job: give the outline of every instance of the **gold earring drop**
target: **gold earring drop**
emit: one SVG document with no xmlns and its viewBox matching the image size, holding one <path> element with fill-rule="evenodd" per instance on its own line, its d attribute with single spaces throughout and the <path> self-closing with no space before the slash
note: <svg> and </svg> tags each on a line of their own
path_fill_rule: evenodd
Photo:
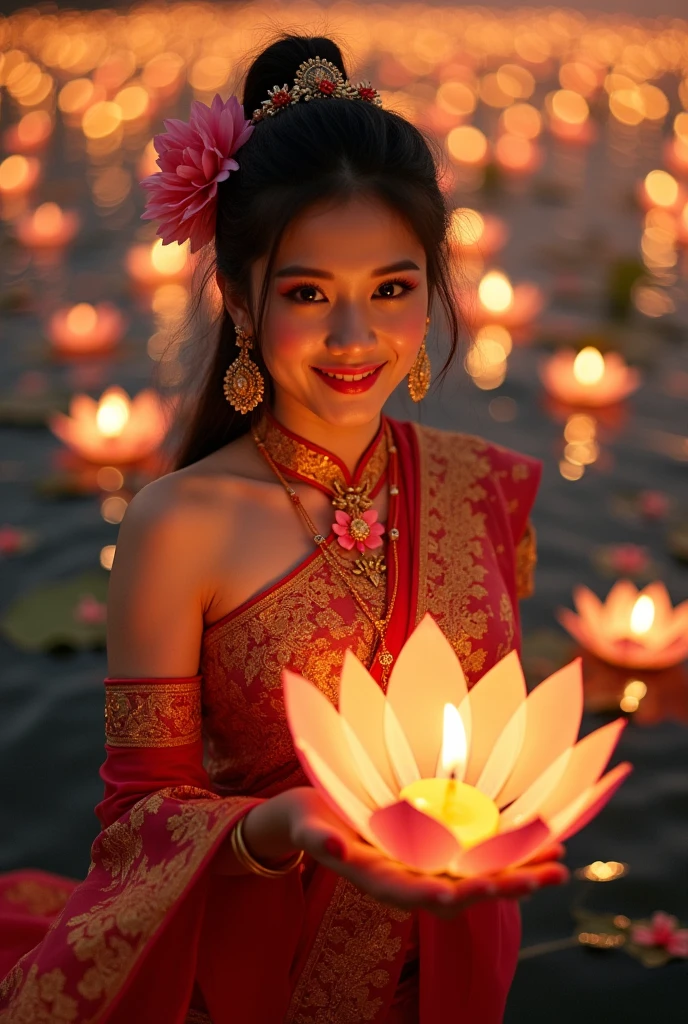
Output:
<svg viewBox="0 0 688 1024">
<path fill-rule="evenodd" d="M 240 349 L 240 354 L 228 368 L 224 376 L 223 387 L 225 398 L 236 411 L 244 414 L 256 408 L 263 398 L 264 390 L 264 379 L 258 367 L 250 358 L 249 351 L 252 346 L 252 338 L 237 324 L 235 331 L 237 338 L 236 344 Z"/>
<path fill-rule="evenodd" d="M 431 366 L 425 344 L 430 317 L 426 317 L 426 331 L 415 361 L 408 374 L 408 385 L 409 393 L 413 401 L 417 403 L 423 399 L 429 390 L 431 379 Z"/>
</svg>

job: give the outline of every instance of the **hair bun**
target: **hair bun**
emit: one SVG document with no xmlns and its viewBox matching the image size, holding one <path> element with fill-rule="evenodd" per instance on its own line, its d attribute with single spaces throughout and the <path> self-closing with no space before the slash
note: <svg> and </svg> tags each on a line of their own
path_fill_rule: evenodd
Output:
<svg viewBox="0 0 688 1024">
<path fill-rule="evenodd" d="M 285 34 L 267 47 L 254 59 L 247 73 L 244 86 L 243 103 L 245 117 L 250 118 L 254 110 L 259 108 L 273 86 L 292 85 L 299 67 L 306 60 L 317 57 L 328 60 L 337 67 L 346 78 L 348 77 L 340 48 L 335 42 L 327 37 Z"/>
</svg>

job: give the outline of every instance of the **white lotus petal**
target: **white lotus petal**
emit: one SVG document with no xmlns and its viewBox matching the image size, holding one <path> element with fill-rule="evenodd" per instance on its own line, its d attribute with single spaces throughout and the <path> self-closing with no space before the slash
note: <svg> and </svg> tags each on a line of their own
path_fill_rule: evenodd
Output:
<svg viewBox="0 0 688 1024">
<path fill-rule="evenodd" d="M 523 702 L 516 710 L 499 737 L 476 784 L 476 788 L 492 799 L 502 790 L 516 762 L 521 751 L 526 733 L 526 723 L 527 719 L 526 702 Z"/>
<path fill-rule="evenodd" d="M 387 691 L 387 702 L 394 710 L 411 747 L 417 765 L 422 777 L 433 777 L 442 741 L 443 709 L 448 702 L 458 708 L 467 692 L 467 685 L 458 657 L 449 642 L 431 616 L 426 614 L 405 643 L 392 670 Z"/>
<path fill-rule="evenodd" d="M 565 774 L 571 758 L 572 748 L 568 748 L 535 780 L 527 790 L 507 808 L 503 812 L 500 818 L 500 831 L 511 829 L 522 825 L 535 816 L 543 817 L 540 810 L 542 804 L 552 793 L 560 783 Z"/>
<path fill-rule="evenodd" d="M 384 714 L 384 732 L 386 745 L 390 761 L 400 787 L 402 788 L 421 778 L 420 772 L 410 745 L 402 727 L 391 705 L 386 702 Z"/>
<path fill-rule="evenodd" d="M 397 800 L 399 794 L 392 791 L 380 774 L 353 729 L 345 719 L 341 718 L 343 729 L 351 750 L 352 756 L 358 770 L 361 781 L 375 803 L 378 807 L 387 805 Z"/>
<path fill-rule="evenodd" d="M 386 698 L 380 686 L 352 652 L 347 650 L 344 657 L 339 692 L 339 709 L 341 717 L 348 722 L 388 787 L 395 792 L 394 799 L 398 798 L 398 786 L 388 756 L 384 734 L 384 717 Z"/>
</svg>

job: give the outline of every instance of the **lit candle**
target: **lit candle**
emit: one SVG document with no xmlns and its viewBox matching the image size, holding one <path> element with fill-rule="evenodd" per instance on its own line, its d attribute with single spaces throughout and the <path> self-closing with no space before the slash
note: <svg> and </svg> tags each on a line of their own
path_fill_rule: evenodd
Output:
<svg viewBox="0 0 688 1024">
<path fill-rule="evenodd" d="M 539 368 L 540 377 L 547 391 L 556 399 L 570 405 L 595 407 L 613 404 L 621 401 L 639 387 L 641 382 L 640 373 L 628 366 L 618 353 L 609 353 L 603 356 L 594 346 L 587 346 L 578 353 L 568 348 L 556 353 Z"/>
<path fill-rule="evenodd" d="M 499 825 L 499 810 L 496 803 L 475 787 L 459 781 L 465 771 L 467 746 L 465 729 L 460 714 L 454 705 L 445 703 L 444 716 L 443 740 L 437 777 L 420 779 L 404 787 L 400 793 L 400 798 L 447 826 L 454 834 L 464 849 L 468 849 L 497 833 Z"/>
<path fill-rule="evenodd" d="M 132 279 L 138 284 L 145 287 L 156 287 L 161 283 L 188 278 L 189 271 L 188 245 L 169 244 L 164 246 L 161 238 L 152 245 L 137 245 L 129 249 L 126 259 L 127 270 Z"/>
<path fill-rule="evenodd" d="M 633 583 L 627 580 L 621 580 L 613 585 L 604 603 L 585 587 L 575 588 L 573 596 L 577 614 L 567 609 L 560 609 L 558 615 L 560 623 L 581 645 L 605 661 L 623 667 L 637 669 L 663 669 L 678 664 L 688 657 L 688 600 L 674 608 L 664 585 L 660 582 L 652 583 L 639 592 Z"/>
<path fill-rule="evenodd" d="M 63 212 L 59 205 L 53 202 L 42 203 L 32 214 L 25 215 L 16 223 L 16 236 L 22 244 L 30 248 L 61 248 L 73 240 L 80 226 L 80 219 L 77 213 L 72 211 Z"/>
<path fill-rule="evenodd" d="M 52 345 L 57 351 L 67 354 L 87 354 L 107 351 L 113 348 L 122 335 L 125 325 L 124 317 L 114 305 L 105 302 L 94 306 L 88 303 L 80 303 L 68 308 L 63 308 L 56 311 L 48 323 L 47 334 Z"/>
<path fill-rule="evenodd" d="M 98 402 L 84 394 L 77 394 L 70 402 L 69 415 L 54 413 L 48 421 L 49 429 L 71 449 L 88 461 L 105 465 L 134 462 L 143 459 L 157 450 L 166 433 L 167 419 L 159 396 L 151 389 L 143 389 L 132 401 L 123 389 L 113 386 L 105 390 Z"/>
</svg>

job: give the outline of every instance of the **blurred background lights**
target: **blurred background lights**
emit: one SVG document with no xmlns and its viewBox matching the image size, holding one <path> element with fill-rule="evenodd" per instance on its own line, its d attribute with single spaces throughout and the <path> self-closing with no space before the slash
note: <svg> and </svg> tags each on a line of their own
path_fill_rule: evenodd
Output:
<svg viewBox="0 0 688 1024">
<path fill-rule="evenodd" d="M 111 466 L 103 466 L 98 469 L 96 477 L 96 482 L 101 489 L 107 491 L 116 491 L 121 489 L 124 484 L 124 476 L 119 468 Z"/>
<path fill-rule="evenodd" d="M 488 140 L 480 129 L 471 125 L 461 125 L 451 129 L 447 136 L 447 147 L 450 155 L 457 163 L 474 164 L 479 164 L 485 160 L 488 152 Z"/>
<path fill-rule="evenodd" d="M 644 187 L 651 202 L 661 207 L 671 207 L 676 204 L 679 194 L 679 188 L 678 183 L 674 177 L 666 171 L 660 169 L 656 169 L 649 172 L 644 180 Z"/>
<path fill-rule="evenodd" d="M 110 544 L 103 547 L 100 552 L 100 559 L 99 557 L 100 564 L 105 570 L 110 571 L 114 561 L 116 545 Z"/>
<path fill-rule="evenodd" d="M 494 270 L 487 273 L 482 279 L 478 287 L 478 294 L 480 302 L 486 309 L 495 313 L 501 313 L 509 309 L 513 303 L 514 295 L 512 286 L 506 275 L 500 271 Z"/>
<path fill-rule="evenodd" d="M 122 520 L 126 511 L 128 503 L 122 496 L 112 495 L 105 498 L 102 502 L 100 508 L 102 518 L 107 522 L 113 524 L 119 524 Z"/>
</svg>

